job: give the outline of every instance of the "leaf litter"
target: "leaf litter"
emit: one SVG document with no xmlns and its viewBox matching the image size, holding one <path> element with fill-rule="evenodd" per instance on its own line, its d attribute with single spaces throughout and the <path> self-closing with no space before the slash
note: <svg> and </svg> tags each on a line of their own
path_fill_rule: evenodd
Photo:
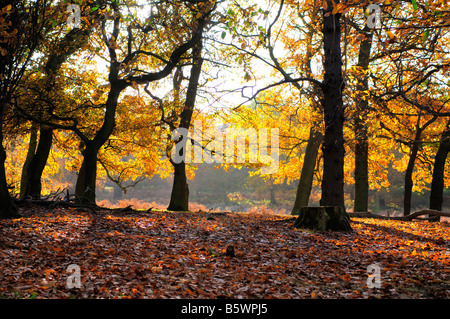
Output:
<svg viewBox="0 0 450 319">
<path fill-rule="evenodd" d="M 351 223 L 354 232 L 317 232 L 294 228 L 289 215 L 229 213 L 213 215 L 202 212 L 171 212 L 161 211 L 124 213 L 99 210 L 95 211 L 69 208 L 49 209 L 38 207 L 20 209 L 24 218 L 0 221 L 0 258 L 1 262 L 0 297 L 9 298 L 259 298 L 450 298 L 450 225 L 444 222 L 436 223 L 421 221 L 407 222 L 354 218 Z M 81 286 L 69 288 L 67 281 L 71 274 L 67 267 L 74 264 L 79 266 Z M 379 287 L 369 288 L 369 265 L 379 266 Z M 226 254 L 226 248 L 233 247 L 233 254 Z"/>
</svg>

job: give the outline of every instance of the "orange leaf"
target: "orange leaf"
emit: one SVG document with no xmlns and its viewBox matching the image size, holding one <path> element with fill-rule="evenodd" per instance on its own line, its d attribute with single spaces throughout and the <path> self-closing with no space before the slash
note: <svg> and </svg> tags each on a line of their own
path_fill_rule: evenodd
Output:
<svg viewBox="0 0 450 319">
<path fill-rule="evenodd" d="M 341 277 L 344 281 L 349 282 L 350 282 L 351 278 L 352 277 L 348 274 L 346 274 Z"/>
<path fill-rule="evenodd" d="M 333 15 L 339 13 L 343 12 L 343 11 L 346 7 L 347 6 L 343 3 L 337 3 L 339 4 L 335 4 L 333 8 L 332 13 Z"/>
</svg>

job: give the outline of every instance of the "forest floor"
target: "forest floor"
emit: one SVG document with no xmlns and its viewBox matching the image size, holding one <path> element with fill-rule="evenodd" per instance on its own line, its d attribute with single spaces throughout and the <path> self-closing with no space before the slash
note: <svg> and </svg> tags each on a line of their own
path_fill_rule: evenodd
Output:
<svg viewBox="0 0 450 319">
<path fill-rule="evenodd" d="M 446 222 L 434 223 L 426 221 L 407 222 L 354 218 L 351 223 L 354 232 L 316 232 L 294 228 L 290 216 L 264 214 L 167 212 L 163 211 L 139 212 L 100 211 L 81 208 L 59 208 L 33 207 L 19 208 L 24 218 L 11 220 L 0 220 L 0 298 L 247 298 L 450 298 L 450 224 Z M 235 256 L 224 255 L 225 247 L 234 246 Z"/>
</svg>

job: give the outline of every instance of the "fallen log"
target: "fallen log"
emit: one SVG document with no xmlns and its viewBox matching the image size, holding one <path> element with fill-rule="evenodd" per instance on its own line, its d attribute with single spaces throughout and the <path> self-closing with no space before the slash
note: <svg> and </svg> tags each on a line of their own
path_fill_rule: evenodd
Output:
<svg viewBox="0 0 450 319">
<path fill-rule="evenodd" d="M 57 200 L 56 201 L 50 200 L 41 199 L 37 200 L 33 199 L 22 199 L 24 200 L 19 200 L 15 201 L 16 206 L 20 207 L 35 206 L 39 206 L 51 208 L 57 208 L 62 207 L 69 208 L 84 209 L 97 210 L 101 208 L 99 206 L 91 204 L 80 204 L 63 201 Z"/>
<path fill-rule="evenodd" d="M 18 200 L 14 200 L 14 202 L 17 207 L 36 206 L 41 206 L 46 207 L 50 206 L 54 204 L 54 201 L 43 200 L 27 199 L 22 199 Z"/>
<path fill-rule="evenodd" d="M 393 217 L 380 215 L 369 212 L 362 212 L 348 213 L 349 217 L 352 218 L 371 218 L 391 220 L 408 221 L 410 221 L 414 219 L 418 219 L 419 216 L 427 215 L 436 216 L 450 217 L 450 213 L 449 212 L 445 212 L 429 209 L 425 209 L 413 213 L 409 215 L 405 216 Z"/>
<path fill-rule="evenodd" d="M 117 213 L 131 213 L 135 212 L 138 213 L 147 212 L 151 212 L 152 208 L 148 209 L 147 211 L 137 210 L 133 209 L 131 205 L 123 208 L 112 208 L 102 207 L 97 205 L 91 204 L 81 204 L 63 201 L 41 200 L 23 199 L 25 200 L 16 200 L 15 202 L 18 207 L 37 206 L 47 207 L 51 209 L 63 207 L 66 208 L 83 209 L 87 209 L 93 211 L 105 211 Z"/>
</svg>

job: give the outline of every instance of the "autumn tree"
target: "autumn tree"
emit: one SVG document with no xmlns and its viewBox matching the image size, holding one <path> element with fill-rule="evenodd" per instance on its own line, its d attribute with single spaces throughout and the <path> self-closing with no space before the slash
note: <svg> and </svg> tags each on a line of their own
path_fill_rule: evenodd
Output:
<svg viewBox="0 0 450 319">
<path fill-rule="evenodd" d="M 445 165 L 448 154 L 450 151 L 450 119 L 447 123 L 439 141 L 439 146 L 435 155 L 433 167 L 432 180 L 431 184 L 430 201 L 429 208 L 438 211 L 442 210 L 443 200 L 443 196 L 445 169 Z"/>
<path fill-rule="evenodd" d="M 318 43 L 314 41 L 316 33 L 316 29 L 319 24 L 319 16 L 320 6 L 314 3 L 309 6 L 307 11 L 304 6 L 297 5 L 294 3 L 289 3 L 294 12 L 297 16 L 290 26 L 293 30 L 303 33 L 303 41 L 307 51 L 301 55 L 299 47 L 292 47 L 294 52 L 291 58 L 295 63 L 295 67 L 304 72 L 305 76 L 312 79 L 314 77 L 312 68 L 314 55 L 321 53 L 315 48 Z M 301 207 L 308 206 L 310 196 L 314 177 L 319 150 L 323 140 L 323 131 L 321 123 L 318 119 L 314 118 L 311 122 L 309 131 L 309 135 L 304 153 L 304 158 L 299 180 L 292 213 L 295 214 L 299 212 Z M 322 114 L 320 102 L 322 92 L 319 83 L 311 82 L 311 86 L 305 86 L 294 80 L 282 66 L 287 64 L 279 62 L 274 53 L 274 45 L 268 41 L 268 47 L 270 51 L 270 57 L 279 72 L 297 89 L 299 94 L 305 96 L 311 105 L 311 110 L 308 111 L 312 114 Z M 291 40 L 287 33 L 282 36 L 281 40 L 286 43 L 287 49 L 291 49 Z"/>
<path fill-rule="evenodd" d="M 11 110 L 14 106 L 20 84 L 27 69 L 32 60 L 33 56 L 41 42 L 46 25 L 47 19 L 47 1 L 38 1 L 34 2 L 22 1 L 3 1 L 0 14 L 2 21 L 0 27 L 0 31 L 2 34 L 0 42 L 0 74 L 1 78 L 0 91 L 0 123 L 3 127 L 5 113 Z M 0 216 L 4 218 L 18 217 L 17 210 L 10 197 L 6 177 L 5 166 L 6 154 L 3 144 L 3 128 L 0 131 Z"/>
<path fill-rule="evenodd" d="M 203 60 L 201 55 L 202 53 L 202 35 L 205 24 L 205 20 L 198 23 L 201 25 L 199 32 L 200 36 L 194 46 L 192 52 L 192 65 L 190 73 L 189 82 L 183 109 L 180 115 L 180 122 L 178 128 L 180 128 L 188 130 L 191 122 L 196 99 L 199 82 L 199 78 L 201 73 Z M 168 210 L 181 211 L 188 211 L 189 195 L 189 191 L 187 182 L 185 157 L 186 155 L 186 148 L 183 147 L 182 154 L 178 154 L 181 158 L 181 162 L 171 158 L 170 161 L 174 169 L 174 177 L 172 190 Z M 187 141 L 187 137 L 182 137 L 182 139 L 177 140 L 176 143 L 181 143 L 186 146 Z"/>
<path fill-rule="evenodd" d="M 385 10 L 389 10 L 390 19 L 383 22 L 386 26 L 396 24 L 397 26 L 386 31 L 385 39 L 378 39 L 378 50 L 371 59 L 378 62 L 376 76 L 373 72 L 371 76 L 374 83 L 371 93 L 380 113 L 389 114 L 392 121 L 380 122 L 382 129 L 389 132 L 395 140 L 407 147 L 408 160 L 405 168 L 403 208 L 404 215 L 409 215 L 411 211 L 411 198 L 413 190 L 413 173 L 419 174 L 415 169 L 415 163 L 424 144 L 427 140 L 437 137 L 433 131 L 439 117 L 447 115 L 446 102 L 442 94 L 445 86 L 440 79 L 445 65 L 445 55 L 449 53 L 445 49 L 445 34 L 440 3 L 433 3 L 426 6 L 419 6 L 415 1 L 408 4 L 399 3 L 386 5 Z M 417 21 L 422 21 L 422 26 L 417 26 Z M 413 17 L 405 20 L 405 16 Z"/>
<path fill-rule="evenodd" d="M 163 116 L 162 120 L 169 124 L 171 131 L 171 136 L 176 137 L 175 131 L 182 130 L 186 132 L 189 130 L 196 103 L 197 93 L 199 85 L 200 76 L 202 72 L 203 58 L 203 34 L 211 18 L 211 14 L 215 10 L 216 2 L 206 1 L 197 1 L 191 3 L 191 9 L 193 13 L 193 20 L 196 26 L 195 32 L 196 36 L 195 42 L 193 42 L 192 49 L 190 57 L 191 63 L 190 73 L 184 103 L 178 106 L 182 109 L 178 113 L 176 122 L 172 121 L 168 122 L 167 118 Z M 179 145 L 176 148 L 179 152 L 174 156 L 170 156 L 169 160 L 174 170 L 173 185 L 168 210 L 179 211 L 187 211 L 189 202 L 189 191 L 186 172 L 186 147 L 188 142 L 190 143 L 186 134 L 180 134 L 174 142 Z M 174 76 L 174 94 L 177 96 L 175 100 L 176 104 L 180 103 L 179 97 L 181 82 L 183 78 L 182 68 L 180 66 Z"/>
<path fill-rule="evenodd" d="M 317 29 L 320 25 L 320 4 L 294 1 L 280 1 L 279 5 L 266 10 L 261 6 L 252 5 L 248 6 L 235 4 L 236 8 L 229 9 L 228 14 L 234 20 L 244 21 L 236 24 L 228 24 L 227 28 L 235 41 L 228 43 L 220 41 L 222 45 L 226 45 L 234 50 L 245 71 L 244 81 L 249 83 L 243 84 L 242 94 L 258 106 L 250 116 L 247 111 L 241 112 L 242 104 L 234 108 L 241 118 L 245 113 L 247 124 L 252 123 L 257 127 L 278 127 L 280 131 L 280 150 L 285 153 L 282 166 L 272 179 L 279 182 L 286 178 L 289 182 L 297 176 L 292 174 L 292 169 L 295 165 L 302 166 L 293 211 L 298 211 L 300 207 L 307 206 L 312 187 L 319 150 L 323 138 L 320 101 L 322 95 L 321 82 L 315 79 L 313 68 L 319 55 L 320 40 L 317 34 Z M 263 86 L 250 96 L 244 94 L 245 89 L 256 87 L 258 82 L 267 83 L 268 77 L 257 70 L 261 64 L 267 68 L 273 78 L 280 80 Z M 309 125 L 309 137 L 305 139 L 302 125 Z M 287 52 L 285 56 L 279 54 L 280 47 Z M 286 121 L 279 120 L 286 115 Z M 309 117 L 308 124 L 303 122 Z M 299 158 L 293 159 L 296 153 Z M 304 143 L 307 148 L 301 148 Z M 292 85 L 293 91 L 289 90 Z"/>
<path fill-rule="evenodd" d="M 173 46 L 175 49 L 165 47 L 162 52 L 148 50 L 153 45 L 149 40 L 161 39 L 158 35 L 178 26 L 181 18 L 177 14 L 170 16 L 171 12 L 177 12 L 183 14 L 190 11 L 188 4 L 187 8 L 184 3 L 171 5 L 167 3 L 158 4 L 158 15 L 151 11 L 145 25 L 136 19 L 135 10 L 140 7 L 132 3 L 120 5 L 116 2 L 111 2 L 108 7 L 103 10 L 104 16 L 96 30 L 99 45 L 103 44 L 109 57 L 108 88 L 105 94 L 106 98 L 102 103 L 105 112 L 101 115 L 102 119 L 98 125 L 98 130 L 91 127 L 82 128 L 78 118 L 71 115 L 57 115 L 61 110 L 52 110 L 50 116 L 53 120 L 53 126 L 62 129 L 73 130 L 81 140 L 83 160 L 80 168 L 76 185 L 76 197 L 79 202 L 88 203 L 95 203 L 95 195 L 98 153 L 101 148 L 112 134 L 116 122 L 115 117 L 120 94 L 128 87 L 156 81 L 168 76 L 183 56 L 194 44 L 200 36 L 195 23 L 181 33 L 171 39 L 169 33 L 165 34 L 167 40 L 164 46 Z M 145 68 L 152 67 L 160 69 L 153 72 L 140 69 L 141 65 Z M 128 13 L 124 12 L 134 7 L 135 11 Z M 102 53 L 101 49 L 97 46 L 96 52 Z M 90 9 L 97 10 L 98 6 Z"/>
<path fill-rule="evenodd" d="M 86 44 L 93 28 L 84 24 L 82 28 L 75 27 L 61 37 L 56 39 L 52 42 L 48 40 L 50 43 L 44 48 L 46 60 L 44 67 L 43 66 L 44 75 L 37 84 L 40 86 L 28 89 L 37 91 L 35 97 L 29 110 L 21 110 L 26 113 L 25 118 L 30 113 L 34 113 L 39 110 L 49 109 L 50 113 L 54 105 L 45 105 L 46 101 L 52 100 L 52 93 L 58 89 L 55 77 L 59 75 L 61 67 L 71 55 Z M 42 123 L 39 129 L 39 142 L 37 142 L 37 135 L 34 127 L 31 133 L 27 159 L 24 164 L 22 172 L 20 195 L 21 200 L 28 197 L 35 198 L 40 198 L 42 189 L 41 182 L 42 175 L 49 155 L 53 140 L 53 126 Z M 92 15 L 88 6 L 83 12 L 83 18 L 87 20 L 96 16 Z M 58 7 L 59 11 L 64 11 L 65 8 Z M 38 120 L 44 120 L 41 116 Z M 85 12 L 89 12 L 89 15 Z"/>
<path fill-rule="evenodd" d="M 322 146 L 323 162 L 322 192 L 321 205 L 326 206 L 337 206 L 344 207 L 344 138 L 343 134 L 344 120 L 344 113 L 342 95 L 344 84 L 342 73 L 341 48 L 341 30 L 340 23 L 341 13 L 338 9 L 339 2 L 326 1 L 322 10 L 323 18 L 322 24 L 323 48 L 324 55 L 323 61 L 324 76 L 322 82 L 304 75 L 297 78 L 293 78 L 284 71 L 284 82 L 297 82 L 308 81 L 319 86 L 322 94 L 321 103 L 325 127 Z M 279 7 L 283 6 L 282 0 Z M 281 15 L 281 9 L 277 15 Z"/>
</svg>

